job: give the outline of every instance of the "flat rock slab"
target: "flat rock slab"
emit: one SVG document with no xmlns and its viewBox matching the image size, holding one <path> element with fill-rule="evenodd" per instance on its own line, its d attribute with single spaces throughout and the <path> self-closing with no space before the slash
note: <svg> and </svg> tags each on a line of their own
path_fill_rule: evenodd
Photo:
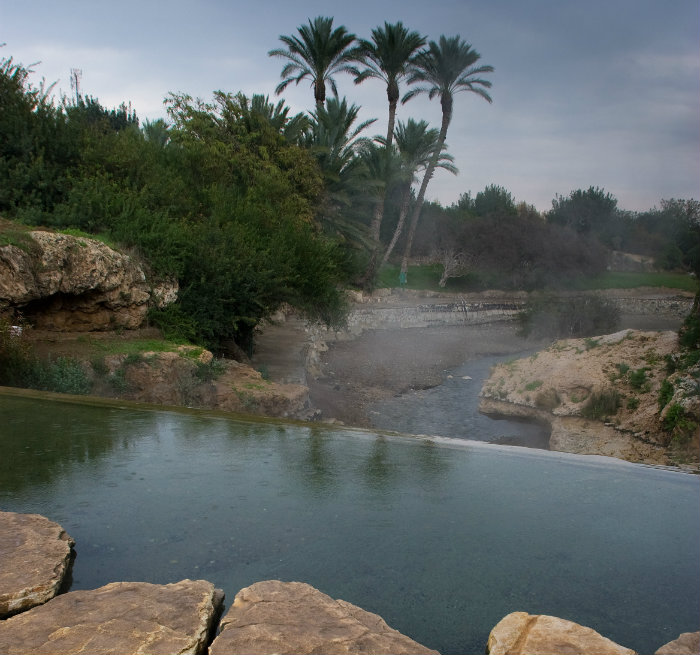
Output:
<svg viewBox="0 0 700 655">
<path fill-rule="evenodd" d="M 525 612 L 515 612 L 506 616 L 494 627 L 489 636 L 486 652 L 490 655 L 578 655 L 585 653 L 600 655 L 635 655 L 635 651 L 622 646 L 601 635 L 592 629 L 564 619 L 545 615 L 531 615 Z"/>
<path fill-rule="evenodd" d="M 212 627 L 221 612 L 223 593 L 205 580 L 184 580 L 177 583 L 165 585 L 133 582 L 116 582 L 94 590 L 82 590 L 60 595 L 46 604 L 0 622 L 0 653 L 9 655 L 56 654 L 68 655 L 89 653 L 95 655 L 120 653 L 177 654 L 205 654 Z"/>
<path fill-rule="evenodd" d="M 278 654 L 302 654 L 323 653 L 327 655 L 391 653 L 395 655 L 412 654 L 428 654 L 437 655 L 436 651 L 427 648 L 388 626 L 382 618 L 342 600 L 334 600 L 308 584 L 296 582 L 282 582 L 273 580 L 260 582 L 243 589 L 236 595 L 233 605 L 221 622 L 221 631 L 210 648 L 209 655 L 230 655 L 234 653 L 245 653 L 249 655 Z"/>
<path fill-rule="evenodd" d="M 700 632 L 683 633 L 676 639 L 666 644 L 657 650 L 654 655 L 700 655 Z"/>
<path fill-rule="evenodd" d="M 73 540 L 60 525 L 40 515 L 0 512 L 0 618 L 21 612 L 46 602 L 55 596 L 70 569 Z"/>
</svg>

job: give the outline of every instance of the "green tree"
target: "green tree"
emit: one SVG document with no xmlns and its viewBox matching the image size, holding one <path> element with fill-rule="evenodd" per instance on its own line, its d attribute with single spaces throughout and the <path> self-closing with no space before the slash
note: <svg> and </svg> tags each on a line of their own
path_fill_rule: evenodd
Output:
<svg viewBox="0 0 700 655">
<path fill-rule="evenodd" d="M 386 85 L 386 90 L 389 107 L 389 116 L 386 141 L 387 147 L 391 148 L 393 138 L 397 105 L 400 97 L 399 82 L 408 75 L 409 69 L 419 49 L 425 45 L 426 39 L 417 32 L 411 32 L 400 22 L 393 25 L 385 22 L 383 27 L 372 29 L 372 40 L 360 40 L 360 48 L 362 53 L 364 69 L 358 72 L 355 78 L 355 83 L 359 84 L 370 78 L 382 80 Z"/>
<path fill-rule="evenodd" d="M 613 222 L 618 211 L 616 198 L 601 188 L 591 186 L 586 190 L 577 189 L 571 192 L 568 197 L 556 196 L 552 203 L 552 208 L 547 215 L 547 220 L 555 224 L 569 227 L 582 234 L 596 233 L 600 234 Z"/>
<path fill-rule="evenodd" d="M 448 38 L 441 35 L 439 42 L 431 41 L 427 51 L 417 54 L 412 72 L 408 80 L 409 84 L 419 85 L 407 93 L 401 101 L 405 102 L 419 94 L 426 93 L 431 100 L 436 96 L 440 98 L 442 113 L 442 122 L 437 144 L 423 178 L 411 219 L 402 261 L 401 274 L 405 279 L 413 240 L 428 184 L 436 168 L 445 143 L 447 133 L 453 114 L 454 94 L 465 91 L 479 95 L 490 103 L 492 99 L 486 90 L 492 86 L 492 82 L 480 76 L 494 71 L 491 65 L 476 66 L 481 56 L 458 36 Z"/>
<path fill-rule="evenodd" d="M 344 72 L 355 73 L 354 65 L 361 55 L 359 48 L 355 45 L 356 38 L 343 25 L 333 30 L 333 18 L 319 16 L 298 28 L 298 36 L 279 36 L 286 48 L 280 48 L 269 51 L 268 55 L 288 60 L 281 73 L 282 82 L 276 87 L 276 93 L 281 94 L 292 81 L 298 85 L 304 79 L 310 80 L 314 93 L 314 97 L 317 109 L 325 104 L 326 96 L 326 84 L 330 85 L 334 95 L 339 96 L 334 78 L 336 74 Z"/>
<path fill-rule="evenodd" d="M 512 194 L 503 187 L 494 184 L 487 185 L 483 191 L 477 193 L 473 201 L 472 210 L 476 216 L 505 215 L 515 215 L 517 212 L 516 205 Z"/>
</svg>

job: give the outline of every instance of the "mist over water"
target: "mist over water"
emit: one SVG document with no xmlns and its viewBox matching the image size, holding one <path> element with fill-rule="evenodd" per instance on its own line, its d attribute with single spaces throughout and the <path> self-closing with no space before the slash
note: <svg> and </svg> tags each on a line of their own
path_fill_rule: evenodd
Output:
<svg viewBox="0 0 700 655">
<path fill-rule="evenodd" d="M 0 396 L 0 507 L 4 510 L 40 513 L 61 524 L 77 541 L 72 588 L 93 588 L 119 579 L 163 583 L 204 577 L 225 590 L 229 606 L 239 589 L 263 579 L 300 580 L 382 616 L 391 626 L 444 654 L 483 652 L 489 630 L 511 611 L 552 614 L 584 624 L 639 652 L 651 652 L 683 631 L 696 630 L 700 606 L 700 518 L 696 510 L 700 478 L 607 459 L 450 440 L 379 436 L 368 431 L 230 419 L 208 412 L 143 411 Z"/>
</svg>

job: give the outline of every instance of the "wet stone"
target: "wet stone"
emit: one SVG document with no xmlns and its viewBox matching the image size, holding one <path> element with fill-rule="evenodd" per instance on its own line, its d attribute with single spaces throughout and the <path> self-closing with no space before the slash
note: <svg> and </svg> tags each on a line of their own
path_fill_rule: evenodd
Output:
<svg viewBox="0 0 700 655">
<path fill-rule="evenodd" d="M 216 620 L 220 614 L 223 601 L 223 593 L 205 580 L 184 580 L 177 583 L 165 585 L 133 582 L 115 582 L 94 590 L 80 590 L 57 596 L 51 602 L 0 622 L 0 652 L 9 655 L 24 655 L 58 653 L 66 655 L 85 653 L 96 655 L 117 653 L 182 654 L 195 654 L 205 653 Z"/>
<path fill-rule="evenodd" d="M 374 653 L 411 654 L 429 654 L 438 655 L 436 651 L 427 648 L 388 626 L 382 618 L 347 602 L 333 599 L 308 584 L 270 580 L 257 583 L 239 591 L 231 608 L 221 622 L 221 631 L 210 648 L 210 655 L 226 655 L 232 653 L 246 653 L 250 655 L 273 653 L 286 654 L 299 654 L 323 653 L 330 655 L 353 653 L 359 655 Z"/>
<path fill-rule="evenodd" d="M 594 653 L 598 655 L 635 655 L 635 651 L 622 646 L 603 636 L 591 628 L 561 618 L 544 615 L 531 615 L 525 612 L 513 612 L 505 617 L 494 627 L 489 636 L 486 652 L 490 655 L 524 655 L 528 654 L 577 655 L 584 653 Z"/>
<path fill-rule="evenodd" d="M 45 603 L 56 595 L 64 579 L 69 572 L 72 561 L 72 548 L 74 541 L 61 526 L 40 515 L 0 512 L 0 618 L 15 614 Z"/>
</svg>

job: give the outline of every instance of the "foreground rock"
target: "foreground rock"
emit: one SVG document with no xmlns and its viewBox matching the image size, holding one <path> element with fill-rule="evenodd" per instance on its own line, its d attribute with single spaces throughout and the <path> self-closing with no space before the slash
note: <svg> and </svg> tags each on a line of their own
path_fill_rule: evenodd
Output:
<svg viewBox="0 0 700 655">
<path fill-rule="evenodd" d="M 62 331 L 89 331 L 119 328 L 136 328 L 143 323 L 150 303 L 162 306 L 176 300 L 177 288 L 174 283 L 155 286 L 148 282 L 142 268 L 132 257 L 116 251 L 93 239 L 37 230 L 27 233 L 27 245 L 22 248 L 12 245 L 0 247 L 0 314 L 20 311 L 35 328 Z"/>
<path fill-rule="evenodd" d="M 210 648 L 210 655 L 288 653 L 300 654 L 323 653 L 328 655 L 352 653 L 360 655 L 373 653 L 412 654 L 435 654 L 436 652 L 421 645 L 388 626 L 381 617 L 342 600 L 334 600 L 307 584 L 296 582 L 263 581 L 243 589 L 237 594 L 233 605 L 221 622 L 221 632 Z"/>
<path fill-rule="evenodd" d="M 59 525 L 40 515 L 0 512 L 0 618 L 20 612 L 45 603 L 56 595 L 65 577 L 70 570 L 73 540 Z"/>
<path fill-rule="evenodd" d="M 212 628 L 221 610 L 224 595 L 209 582 L 184 580 L 175 584 L 163 585 L 129 582 L 112 583 L 95 590 L 71 592 L 57 597 L 50 602 L 0 623 L 0 652 L 7 654 L 61 653 L 65 655 L 81 653 L 102 653 L 197 654 L 205 652 Z"/>
<path fill-rule="evenodd" d="M 691 372 L 668 375 L 667 362 L 677 356 L 678 338 L 675 332 L 645 332 L 626 330 L 613 334 L 593 338 L 561 340 L 530 357 L 500 364 L 494 368 L 481 393 L 480 411 L 491 416 L 510 416 L 538 421 L 551 426 L 550 449 L 566 452 L 612 456 L 627 460 L 652 464 L 670 464 L 672 451 L 690 462 L 698 462 L 697 434 L 693 437 L 690 430 L 678 440 L 666 427 L 664 420 L 669 409 L 676 404 L 689 416 L 697 415 L 700 405 L 700 395 Z M 659 402 L 662 383 L 673 391 L 662 408 Z"/>
<path fill-rule="evenodd" d="M 676 639 L 664 645 L 655 652 L 655 655 L 700 655 L 700 632 L 692 632 L 687 633 L 683 633 Z"/>
<path fill-rule="evenodd" d="M 635 655 L 635 651 L 624 647 L 604 637 L 592 629 L 560 618 L 544 615 L 531 615 L 525 612 L 515 612 L 506 616 L 494 627 L 489 636 L 486 652 L 490 655 L 580 655 L 584 653 L 599 655 Z"/>
</svg>

